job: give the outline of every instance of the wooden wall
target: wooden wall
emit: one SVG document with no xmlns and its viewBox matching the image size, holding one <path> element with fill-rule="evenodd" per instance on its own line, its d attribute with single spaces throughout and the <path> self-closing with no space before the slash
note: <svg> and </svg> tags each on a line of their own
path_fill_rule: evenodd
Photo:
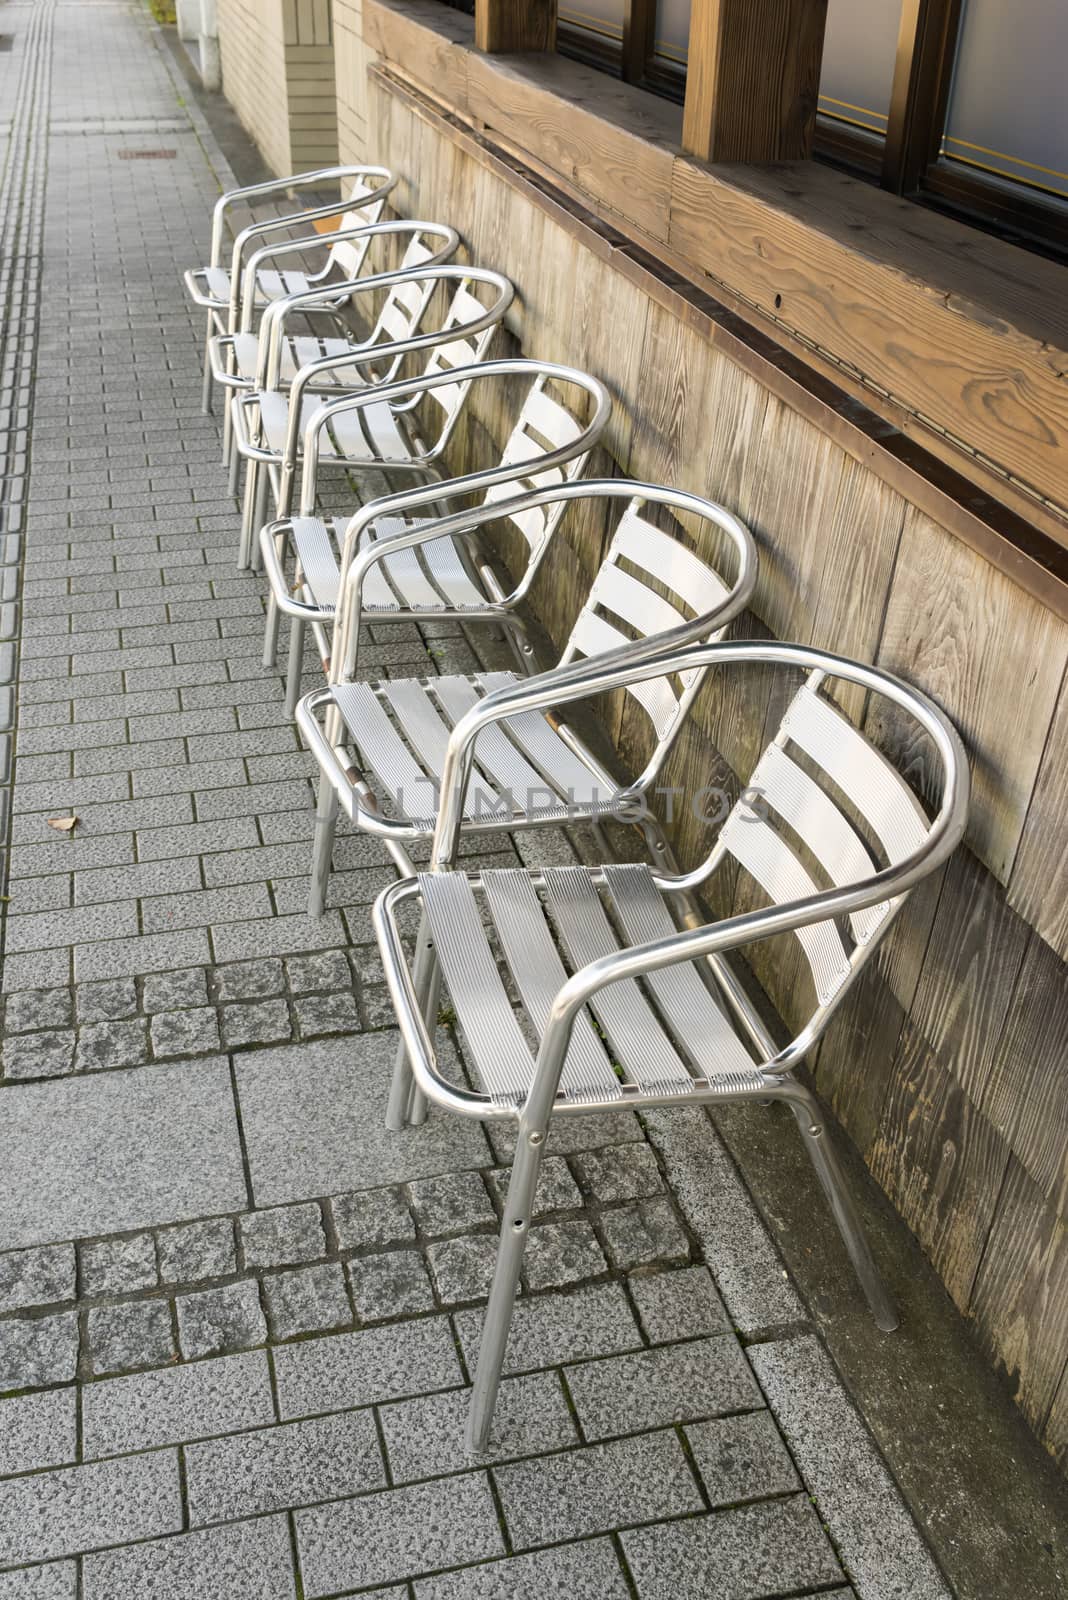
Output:
<svg viewBox="0 0 1068 1600">
<path fill-rule="evenodd" d="M 223 90 L 272 171 L 280 175 L 337 163 L 338 142 L 331 9 L 331 0 L 218 0 L 218 24 Z"/>
<path fill-rule="evenodd" d="M 373 147 L 343 145 L 343 159 L 364 153 L 404 175 L 398 198 L 400 212 L 455 221 L 475 260 L 509 272 L 520 290 L 509 328 L 526 353 L 582 365 L 608 382 L 617 402 L 603 468 L 707 493 L 742 515 L 757 537 L 763 568 L 749 631 L 812 642 L 882 664 L 925 688 L 954 717 L 972 755 L 974 798 L 967 845 L 938 880 L 919 890 L 827 1036 L 815 1065 L 816 1084 L 913 1230 L 991 1358 L 1005 1369 L 1022 1410 L 1047 1446 L 1068 1467 L 1068 945 L 1068 826 L 1063 801 L 1068 755 L 1068 626 L 926 515 L 674 312 L 644 294 L 604 249 L 595 249 L 441 118 L 376 74 L 351 84 L 339 75 L 342 129 L 374 128 Z M 743 772 L 761 745 L 764 710 L 759 685 L 745 699 L 710 688 L 672 775 L 699 788 L 716 771 L 720 750 Z M 533 599 L 541 620 L 558 642 L 565 635 L 581 588 L 598 563 L 604 529 L 589 523 L 565 527 Z M 630 757 L 640 755 L 642 732 L 611 708 L 614 735 Z M 705 839 L 687 813 L 675 836 L 682 857 L 693 860 Z M 340 25 L 358 33 L 360 0 L 336 0 Z M 788 1014 L 799 997 L 779 991 L 775 999 Z M 914 779 L 924 785 L 920 760 L 906 750 Z M 893 727 L 873 727 L 892 746 Z"/>
</svg>

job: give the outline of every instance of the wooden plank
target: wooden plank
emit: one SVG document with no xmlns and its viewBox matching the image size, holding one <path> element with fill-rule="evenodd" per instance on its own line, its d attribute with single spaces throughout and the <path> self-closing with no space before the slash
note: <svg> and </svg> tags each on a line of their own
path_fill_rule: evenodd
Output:
<svg viewBox="0 0 1068 1600">
<path fill-rule="evenodd" d="M 1049 1414 L 1041 1435 L 1042 1440 L 1063 1471 L 1068 1469 L 1068 1361 L 1067 1361 Z"/>
<path fill-rule="evenodd" d="M 475 41 L 477 49 L 489 53 L 500 53 L 534 51 L 550 51 L 555 49 L 557 12 L 556 0 L 475 0 Z"/>
<path fill-rule="evenodd" d="M 800 160 L 812 154 L 827 0 L 692 0 L 683 131 L 684 149 L 710 162 L 755 162 Z"/>
<path fill-rule="evenodd" d="M 1020 1166 L 1012 1160 L 987 1250 L 976 1282 L 971 1307 L 983 1345 L 1008 1376 L 1018 1405 L 1034 1427 L 1042 1428 L 1053 1405 L 1064 1372 L 1068 1338 L 1068 1223 L 1055 1207 L 1046 1202 Z"/>
<path fill-rule="evenodd" d="M 389 61 L 403 75 L 427 86 L 455 111 L 466 111 L 468 104 L 468 68 L 474 36 L 472 18 L 430 0 L 412 0 L 406 4 L 393 4 L 378 0 L 363 0 L 363 37 L 367 46 Z"/>
<path fill-rule="evenodd" d="M 922 1244 L 959 1309 L 966 1310 L 1000 1196 L 1009 1156 L 1008 1147 L 927 1047 L 921 1033 L 906 1021 L 878 1129 L 868 1157 L 871 1169 Z"/>
<path fill-rule="evenodd" d="M 968 750 L 972 772 L 971 811 L 967 839 L 975 853 L 1001 883 L 1008 882 L 1068 657 L 1068 627 L 911 506 L 906 519 L 876 662 L 928 692 L 954 720 Z M 900 726 L 884 706 L 871 725 L 876 738 L 900 763 L 930 802 L 938 797 L 926 768 L 927 751 L 902 748 Z"/>
<path fill-rule="evenodd" d="M 1045 261 L 1019 268 L 1035 288 L 1025 296 L 1002 271 L 999 252 L 990 253 L 998 265 L 987 269 L 980 258 L 948 260 L 944 251 L 926 248 L 927 224 L 914 205 L 879 195 L 875 206 L 856 194 L 862 185 L 814 167 L 714 170 L 681 158 L 674 167 L 668 242 L 704 271 L 916 412 L 1061 507 L 1068 506 L 1068 369 L 1062 270 Z M 829 216 L 818 204 L 821 195 L 849 199 Z M 863 219 L 875 212 L 883 234 L 873 234 Z M 891 248 L 885 237 L 893 220 L 896 243 Z"/>
<path fill-rule="evenodd" d="M 1068 1039 L 1068 968 L 1039 935 L 1033 935 L 1027 948 L 983 1102 L 983 1110 L 996 1128 L 1005 1135 L 1016 1158 L 1043 1196 L 1048 1198 L 1064 1212 L 1068 1189 Z"/>
<path fill-rule="evenodd" d="M 1068 809 L 1064 803 L 1068 788 L 1068 682 L 1066 678 L 1051 725 L 1009 883 L 1009 901 L 1061 957 L 1068 958 Z"/>
</svg>

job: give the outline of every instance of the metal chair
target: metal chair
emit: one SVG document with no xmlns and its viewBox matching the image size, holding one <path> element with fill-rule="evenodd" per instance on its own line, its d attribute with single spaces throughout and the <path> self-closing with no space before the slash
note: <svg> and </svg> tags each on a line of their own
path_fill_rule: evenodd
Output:
<svg viewBox="0 0 1068 1600">
<path fill-rule="evenodd" d="M 296 471 L 305 437 L 314 441 L 315 470 L 325 464 L 359 473 L 416 475 L 422 482 L 441 476 L 440 461 L 465 400 L 470 377 L 455 377 L 455 371 L 479 366 L 514 297 L 514 287 L 504 275 L 484 269 L 445 265 L 403 274 L 407 286 L 456 285 L 446 309 L 432 329 L 421 328 L 411 337 L 313 361 L 299 370 L 288 387 L 282 387 L 277 360 L 281 347 L 275 328 L 285 322 L 287 308 L 280 304 L 267 309 L 261 331 L 269 356 L 266 386 L 251 393 L 236 392 L 231 401 L 235 446 L 247 462 L 239 567 L 247 567 L 253 554 L 254 536 L 266 519 L 266 496 L 269 481 L 276 498 L 276 520 L 289 515 Z M 427 391 L 434 402 L 424 417 L 418 409 L 375 397 L 360 394 L 373 370 L 395 370 L 396 359 L 429 351 L 423 374 L 447 373 L 448 381 Z M 350 374 L 352 394 L 324 404 L 314 388 L 330 371 Z M 389 293 L 402 274 L 387 273 L 362 281 L 360 294 Z M 488 306 L 478 298 L 478 290 L 489 299 Z"/>
<path fill-rule="evenodd" d="M 794 1076 L 912 889 L 946 860 L 964 834 L 970 785 L 964 749 L 948 718 L 918 690 L 871 667 L 805 646 L 768 642 L 679 645 L 599 658 L 488 694 L 456 723 L 444 752 L 431 870 L 391 886 L 375 902 L 374 924 L 408 1063 L 421 1094 L 460 1115 L 516 1122 L 518 1137 L 471 1403 L 468 1443 L 477 1453 L 487 1442 L 550 1118 L 588 1110 L 782 1099 L 795 1117 L 877 1324 L 889 1332 L 898 1320 L 875 1267 L 813 1093 Z M 478 764 L 506 726 L 569 701 L 615 689 L 648 690 L 671 676 L 746 668 L 807 674 L 702 863 L 688 874 L 638 864 L 464 873 L 452 870 Z M 776 1044 L 728 954 L 776 936 L 795 935 L 815 989 L 811 1013 L 788 1043 Z M 837 680 L 889 701 L 933 747 L 940 804 L 931 821 L 891 762 L 847 719 L 824 690 Z M 692 894 L 721 870 L 739 870 L 764 904 L 709 923 Z M 444 982 L 477 1087 L 468 1089 L 450 1073 L 434 1047 L 439 977 Z M 424 922 L 412 969 L 401 940 L 401 912 L 418 906 Z"/>
<path fill-rule="evenodd" d="M 315 451 L 306 445 L 300 514 L 262 527 L 259 537 L 273 603 L 268 616 L 263 664 L 275 665 L 279 614 L 291 618 L 286 708 L 293 715 L 299 694 L 306 627 L 312 626 L 325 672 L 329 674 L 335 616 L 349 566 L 359 552 L 424 524 L 447 504 L 457 506 L 466 495 L 479 495 L 487 505 L 532 488 L 547 488 L 579 479 L 609 419 L 612 403 L 602 383 L 579 370 L 556 364 L 519 359 L 484 363 L 473 371 L 469 393 L 493 402 L 493 391 L 518 377 L 530 384 L 497 466 L 374 501 L 349 520 L 314 516 Z M 524 672 L 531 670 L 533 655 L 525 627 L 515 609 L 529 589 L 567 504 L 559 499 L 554 504 L 517 513 L 511 520 L 526 546 L 525 566 L 518 584 L 513 585 L 488 550 L 475 551 L 464 538 L 439 538 L 400 550 L 368 568 L 361 588 L 349 595 L 350 606 L 365 607 L 372 620 L 491 622 L 505 627 Z M 434 388 L 456 381 L 459 374 L 446 373 L 375 389 L 375 401 L 411 406 Z M 359 616 L 349 622 L 353 648 L 348 675 L 355 675 Z"/>
<path fill-rule="evenodd" d="M 326 262 L 318 272 L 259 268 L 251 288 L 260 305 L 320 284 L 331 276 L 347 280 L 357 279 L 368 246 L 361 237 L 364 227 L 379 221 L 387 197 L 398 181 L 386 168 L 361 164 L 328 167 L 224 192 L 213 208 L 209 264 L 184 273 L 184 283 L 193 302 L 207 310 L 202 408 L 210 413 L 212 378 L 208 344 L 215 333 L 234 332 L 239 320 L 243 254 L 249 245 L 273 233 L 300 228 L 337 215 L 343 205 L 339 232 L 324 236 L 312 233 L 290 243 L 304 250 L 327 248 Z M 223 264 L 229 213 L 238 205 L 254 210 L 258 202 L 297 189 L 349 182 L 348 199 L 250 222 L 234 236 L 229 270 Z"/>
<path fill-rule="evenodd" d="M 383 542 L 367 542 L 350 561 L 331 684 L 299 702 L 296 721 L 322 772 L 308 911 L 314 916 L 324 909 L 338 805 L 360 829 L 381 837 L 403 873 L 414 873 L 408 846 L 434 835 L 436 794 L 452 729 L 481 698 L 520 679 L 502 672 L 368 683 L 353 677 L 358 630 L 375 577 L 387 558 L 441 541 L 466 540 L 496 519 L 534 527 L 539 516 L 558 517 L 570 504 L 600 502 L 620 508 L 618 522 L 560 659 L 560 666 L 686 625 L 703 639 L 722 628 L 746 606 L 757 577 L 756 551 L 747 529 L 725 509 L 694 495 L 647 484 L 612 479 L 567 483 L 459 512 Z M 652 725 L 656 749 L 639 778 L 621 783 L 568 723 L 534 714 L 512 720 L 485 740 L 465 804 L 463 827 L 476 832 L 513 831 L 622 814 L 654 827 L 643 798 L 654 786 L 698 688 L 700 673 L 675 686 L 665 682 L 636 686 L 632 696 Z M 698 519 L 708 539 L 724 546 L 735 572 L 731 582 L 650 519 L 655 514 Z"/>
<path fill-rule="evenodd" d="M 392 285 L 365 338 L 359 338 L 350 323 L 334 338 L 310 328 L 306 333 L 292 333 L 288 325 L 296 312 L 309 321 L 321 315 L 339 316 L 338 293 L 344 291 L 347 305 L 367 286 L 368 274 L 323 288 L 285 296 L 272 302 L 282 315 L 267 324 L 276 344 L 254 327 L 257 304 L 254 294 L 242 292 L 237 331 L 211 336 L 208 346 L 213 382 L 224 388 L 248 392 L 266 386 L 272 355 L 276 361 L 275 380 L 280 387 L 289 387 L 301 367 L 324 358 L 344 356 L 359 348 L 371 348 L 379 343 L 411 337 L 421 321 L 435 287 L 431 279 L 410 283 L 404 275 L 451 260 L 461 243 L 459 233 L 440 223 L 395 220 L 354 230 L 369 250 L 377 241 L 387 244 L 408 239 Z M 302 247 L 304 241 L 287 241 L 282 247 L 254 252 L 245 269 L 246 281 L 257 272 L 260 258 Z M 351 373 L 347 381 L 328 370 L 315 388 L 329 392 L 352 387 Z"/>
</svg>

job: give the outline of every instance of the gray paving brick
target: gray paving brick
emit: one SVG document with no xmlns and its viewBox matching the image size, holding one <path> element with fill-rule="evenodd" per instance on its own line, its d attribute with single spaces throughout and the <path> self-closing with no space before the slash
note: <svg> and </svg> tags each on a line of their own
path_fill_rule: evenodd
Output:
<svg viewBox="0 0 1068 1600">
<path fill-rule="evenodd" d="M 335 1335 L 279 1347 L 274 1354 L 280 1416 L 285 1420 L 331 1410 L 360 1406 L 456 1386 L 462 1380 L 447 1317 L 432 1317 L 405 1324 Z"/>
<path fill-rule="evenodd" d="M 204 1006 L 196 1009 L 157 1013 L 151 1018 L 150 1033 L 153 1054 L 160 1059 L 216 1052 L 220 1047 L 220 1038 L 215 1008 Z"/>
<path fill-rule="evenodd" d="M 555 1119 L 546 1142 L 546 1155 L 564 1155 L 605 1146 L 644 1141 L 643 1127 L 631 1112 L 608 1111 L 576 1115 Z M 488 1133 L 497 1161 L 506 1165 L 511 1163 L 515 1147 L 515 1129 L 511 1123 L 500 1122 L 489 1125 Z"/>
<path fill-rule="evenodd" d="M 68 1312 L 44 1317 L 15 1317 L 0 1322 L 0 1391 L 69 1382 L 75 1375 L 78 1351 L 78 1328 L 75 1313 Z"/>
<path fill-rule="evenodd" d="M 420 1254 L 412 1249 L 369 1255 L 352 1260 L 347 1267 L 357 1314 L 362 1322 L 381 1321 L 432 1308 L 434 1302 L 432 1289 Z"/>
<path fill-rule="evenodd" d="M 702 1510 L 702 1500 L 678 1439 L 672 1432 L 643 1435 L 536 1460 L 513 1463 L 495 1469 L 495 1478 L 505 1519 L 517 1550 Z"/>
<path fill-rule="evenodd" d="M 352 1325 L 352 1310 L 345 1286 L 344 1268 L 338 1261 L 283 1272 L 266 1274 L 262 1279 L 272 1333 L 276 1338 L 285 1339 L 308 1333 L 330 1331 Z"/>
<path fill-rule="evenodd" d="M 70 991 L 64 988 L 27 991 L 11 997 L 6 1004 L 4 1015 L 5 1033 L 18 1033 L 36 1029 L 61 1029 L 69 1026 L 73 1021 Z"/>
<path fill-rule="evenodd" d="M 484 1299 L 488 1296 L 497 1257 L 498 1240 L 495 1232 L 466 1235 L 438 1241 L 428 1246 L 427 1257 L 435 1286 L 442 1301 L 448 1305 Z"/>
<path fill-rule="evenodd" d="M 644 1329 L 652 1343 L 662 1343 L 680 1339 L 694 1338 L 727 1330 L 731 1325 L 706 1267 L 696 1266 L 679 1270 L 648 1274 L 636 1273 L 630 1280 L 630 1288 Z"/>
<path fill-rule="evenodd" d="M 273 1208 L 248 1214 L 240 1220 L 240 1235 L 246 1265 L 254 1267 L 276 1267 L 315 1260 L 325 1253 L 326 1243 L 319 1206 L 313 1202 L 302 1205 Z"/>
<path fill-rule="evenodd" d="M 288 1041 L 292 1033 L 288 1004 L 284 998 L 278 998 L 223 1006 L 220 1013 L 222 1037 L 226 1048 L 231 1049 L 254 1045 L 264 1045 Z"/>
<path fill-rule="evenodd" d="M 586 1220 L 575 1220 L 545 1223 L 530 1229 L 524 1261 L 524 1275 L 530 1289 L 556 1288 L 597 1276 L 607 1271 L 607 1263 L 591 1227 Z"/>
<path fill-rule="evenodd" d="M 69 950 L 54 950 L 20 956 L 8 955 L 3 963 L 2 974 L 3 990 L 7 995 L 20 990 L 39 987 L 42 982 L 57 985 L 69 983 L 71 962 Z"/>
<path fill-rule="evenodd" d="M 275 1420 L 266 1354 L 261 1350 L 88 1384 L 82 1394 L 84 1456 L 89 1459 L 147 1449 L 268 1424 Z"/>
<path fill-rule="evenodd" d="M 0 1191 L 0 1235 L 15 1246 L 43 1243 L 49 1239 L 104 1234 L 202 1216 L 206 1212 L 237 1211 L 247 1207 L 244 1173 L 227 1063 L 205 1060 L 173 1066 L 162 1065 L 5 1089 L 9 1136 L 6 1183 Z"/>
<path fill-rule="evenodd" d="M 92 1308 L 87 1316 L 87 1337 L 94 1374 L 105 1374 L 163 1365 L 174 1359 L 174 1342 L 170 1306 L 165 1300 L 153 1299 Z"/>
<path fill-rule="evenodd" d="M 247 1001 L 281 995 L 284 990 L 284 970 L 281 960 L 269 959 L 265 960 L 251 960 L 217 968 L 214 974 L 214 986 L 217 997 L 222 1002 Z"/>
<path fill-rule="evenodd" d="M 40 1566 L 25 1567 L 5 1574 L 0 1573 L 0 1600 L 75 1600 L 77 1569 L 75 1561 L 64 1561 Z"/>
<path fill-rule="evenodd" d="M 75 873 L 74 890 L 76 904 L 83 905 L 118 897 L 134 899 L 142 896 L 200 889 L 200 877 L 196 858 L 182 858 L 170 860 L 141 862 L 124 868 L 100 868 Z"/>
<path fill-rule="evenodd" d="M 375 1034 L 342 1041 L 324 1041 L 250 1053 L 234 1061 L 256 1204 L 267 1205 L 389 1184 L 487 1163 L 486 1147 L 481 1131 L 472 1121 L 432 1113 L 424 1125 L 400 1135 L 388 1133 L 383 1122 L 396 1041 L 396 1034 Z"/>
<path fill-rule="evenodd" d="M 132 979 L 127 978 L 82 984 L 76 990 L 77 1011 L 79 1023 L 88 1023 L 125 1018 L 134 1014 L 137 1009 L 137 995 L 136 986 Z"/>
<path fill-rule="evenodd" d="M 102 1022 L 86 1025 L 79 1032 L 75 1061 L 76 1069 L 82 1071 L 109 1070 L 143 1064 L 148 1058 L 148 1030 L 144 1019 L 135 1018 L 127 1020 Z"/>
<path fill-rule="evenodd" d="M 396 1189 L 383 1188 L 332 1197 L 330 1208 L 339 1245 L 344 1250 L 406 1242 L 415 1238 L 415 1226 L 403 1195 Z"/>
<path fill-rule="evenodd" d="M 338 1034 L 347 1034 L 359 1029 L 361 1024 L 354 994 L 338 992 L 327 994 L 306 996 L 293 1002 L 297 1028 L 301 1038 L 307 1039 Z"/>
<path fill-rule="evenodd" d="M 73 1030 L 58 1029 L 12 1036 L 5 1040 L 3 1047 L 3 1068 L 6 1078 L 17 1080 L 60 1077 L 73 1070 L 76 1036 Z"/>
<path fill-rule="evenodd" d="M 542 1162 L 532 1215 L 536 1220 L 555 1211 L 575 1209 L 582 1205 L 582 1196 L 564 1158 L 551 1155 Z M 510 1168 L 501 1168 L 486 1174 L 487 1185 L 503 1209 L 511 1173 Z"/>
<path fill-rule="evenodd" d="M 145 1010 L 151 1012 L 169 1012 L 180 1008 L 205 1006 L 208 1002 L 206 975 L 202 968 L 195 967 L 184 970 L 154 974 L 145 979 L 143 990 Z"/>
<path fill-rule="evenodd" d="M 689 1242 L 669 1200 L 665 1198 L 630 1203 L 602 1214 L 601 1226 L 613 1264 L 625 1270 L 664 1261 L 685 1260 L 689 1255 Z"/>
<path fill-rule="evenodd" d="M 247 1349 L 266 1341 L 267 1330 L 256 1282 L 248 1280 L 192 1294 L 180 1295 L 176 1301 L 180 1342 L 183 1355 L 188 1359 Z"/>
<path fill-rule="evenodd" d="M 568 1384 L 586 1437 L 595 1440 L 635 1430 L 760 1406 L 762 1397 L 738 1343 L 730 1334 L 674 1345 L 566 1368 Z"/>
<path fill-rule="evenodd" d="M 919 1600 L 947 1600 L 947 1592 L 928 1551 L 864 1425 L 840 1385 L 827 1354 L 813 1335 L 753 1345 L 749 1358 L 799 1467 L 859 1593 L 872 1600 L 888 1600 L 904 1593 Z"/>
<path fill-rule="evenodd" d="M 646 1144 L 632 1144 L 586 1152 L 576 1158 L 576 1169 L 590 1194 L 601 1204 L 651 1197 L 662 1191 L 663 1185 L 654 1151 Z"/>
<path fill-rule="evenodd" d="M 211 1600 L 220 1595 L 229 1600 L 296 1600 L 288 1527 L 284 1516 L 272 1516 L 203 1530 L 88 1556 L 83 1563 L 82 1600 L 131 1600 L 135 1596 L 151 1596 L 153 1600 Z"/>
<path fill-rule="evenodd" d="M 14 845 L 9 856 L 10 872 L 17 877 L 57 872 L 65 873 L 99 867 L 130 864 L 133 860 L 133 834 L 63 837 L 41 825 L 33 830 L 32 842 Z M 45 833 L 49 835 L 42 843 L 40 835 Z"/>
<path fill-rule="evenodd" d="M 336 912 L 327 912 L 322 918 L 315 919 L 302 915 L 282 916 L 229 923 L 223 922 L 212 928 L 212 940 L 216 961 L 221 963 L 237 960 L 255 949 L 264 955 L 286 955 L 340 946 L 346 944 L 346 933 Z"/>
<path fill-rule="evenodd" d="M 156 1235 L 160 1277 L 164 1283 L 184 1283 L 228 1275 L 236 1270 L 236 1255 L 233 1224 L 229 1218 L 214 1218 L 162 1230 Z"/>
<path fill-rule="evenodd" d="M 22 1395 L 0 1401 L 0 1477 L 64 1465 L 74 1461 L 77 1447 L 76 1396 L 73 1387 Z"/>
<path fill-rule="evenodd" d="M 122 1294 L 156 1286 L 157 1276 L 155 1245 L 151 1234 L 143 1233 L 127 1238 L 102 1240 L 80 1246 L 82 1293 L 86 1295 Z"/>
<path fill-rule="evenodd" d="M 352 978 L 345 951 L 325 951 L 311 955 L 294 957 L 286 962 L 286 972 L 290 989 L 295 996 L 327 991 L 351 989 Z M 300 851 L 301 864 L 297 869 L 298 873 L 307 870 L 307 852 Z M 276 862 L 282 852 L 273 849 L 271 853 Z M 277 866 L 272 876 L 279 876 Z"/>
<path fill-rule="evenodd" d="M 631 1593 L 609 1540 L 594 1539 L 512 1558 L 505 1562 L 493 1562 L 419 1581 L 414 1585 L 415 1600 L 533 1600 L 537 1597 L 568 1596 L 570 1600 L 626 1600 Z"/>
<path fill-rule="evenodd" d="M 228 922 L 238 918 L 252 919 L 271 915 L 271 904 L 266 885 L 251 883 L 220 890 L 205 890 L 148 898 L 142 901 L 143 925 L 148 933 L 182 928 L 209 927 L 225 918 Z"/>
<path fill-rule="evenodd" d="M 137 846 L 139 859 L 143 861 L 160 860 L 174 856 L 182 857 L 219 851 L 229 851 L 258 846 L 259 840 L 252 816 L 240 816 L 222 821 L 201 821 L 180 826 L 154 827 L 149 824 L 138 829 Z"/>
<path fill-rule="evenodd" d="M 188 964 L 205 964 L 210 958 L 207 937 L 203 929 L 190 929 L 151 935 L 144 934 L 134 938 L 117 938 L 76 947 L 74 961 L 75 979 L 79 982 L 94 979 L 160 971 Z"/>
<path fill-rule="evenodd" d="M 432 1237 L 458 1232 L 485 1223 L 496 1225 L 497 1218 L 479 1172 L 458 1172 L 419 1181 L 408 1186 L 412 1204 L 421 1230 Z"/>
<path fill-rule="evenodd" d="M 362 1410 L 288 1424 L 193 1445 L 186 1450 L 187 1488 L 192 1526 L 294 1507 L 334 1498 L 341 1487 L 354 1494 L 386 1487 L 386 1476 L 372 1411 Z"/>
<path fill-rule="evenodd" d="M 472 1463 L 464 1440 L 471 1391 L 464 1389 L 425 1396 L 380 1407 L 380 1419 L 393 1482 L 401 1484 L 468 1468 Z M 491 1441 L 485 1460 L 501 1461 L 570 1447 L 578 1443 L 578 1435 L 557 1374 L 534 1374 L 505 1380 L 499 1392 Z"/>
<path fill-rule="evenodd" d="M 693 1520 L 627 1532 L 622 1535 L 623 1550 L 636 1581 L 640 1600 L 674 1600 L 679 1594 L 708 1592 L 711 1585 L 722 1600 L 753 1600 L 754 1596 L 795 1591 L 807 1585 L 833 1582 L 842 1575 L 831 1548 L 810 1505 L 800 1496 L 788 1500 L 718 1512 Z"/>
<path fill-rule="evenodd" d="M 579 1288 L 571 1293 L 552 1292 L 519 1300 L 515 1306 L 504 1368 L 505 1372 L 520 1372 L 639 1348 L 643 1342 L 621 1286 L 615 1282 Z M 474 1370 L 481 1333 L 483 1313 L 480 1308 L 457 1313 L 454 1320 L 469 1370 Z"/>
<path fill-rule="evenodd" d="M 87 1550 L 176 1531 L 181 1525 L 181 1503 L 176 1452 L 164 1452 L 45 1472 L 10 1481 L 4 1489 L 5 1516 L 0 1526 L 0 1562 L 6 1565 L 49 1560 Z"/>
<path fill-rule="evenodd" d="M 378 1493 L 298 1512 L 295 1517 L 299 1553 L 309 1600 L 347 1589 L 382 1584 L 444 1567 L 500 1556 L 504 1548 L 486 1475 L 471 1472 L 434 1483 Z"/>
<path fill-rule="evenodd" d="M 684 1431 L 711 1505 L 729 1505 L 799 1490 L 802 1486 L 770 1411 L 760 1410 L 742 1415 L 723 1417 L 690 1426 Z"/>
</svg>

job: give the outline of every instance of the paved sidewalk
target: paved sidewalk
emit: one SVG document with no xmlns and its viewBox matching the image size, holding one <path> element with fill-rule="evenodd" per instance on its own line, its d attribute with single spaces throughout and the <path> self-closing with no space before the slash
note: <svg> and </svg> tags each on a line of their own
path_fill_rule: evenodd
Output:
<svg viewBox="0 0 1068 1600">
<path fill-rule="evenodd" d="M 124 0 L 40 0 L 3 7 L 0 25 L 15 37 L 0 90 L 0 133 L 11 132 L 4 184 L 3 615 L 0 704 L 16 715 L 5 938 L 0 1150 L 0 1600 L 291 1600 L 369 1592 L 417 1600 L 829 1597 L 936 1600 L 947 1592 L 709 1120 L 693 1111 L 576 1119 L 552 1136 L 490 1464 L 463 1458 L 462 1422 L 510 1149 L 506 1136 L 438 1115 L 405 1136 L 386 1135 L 382 1114 L 395 1042 L 367 910 L 392 871 L 375 845 L 345 837 L 328 916 L 314 923 L 302 913 L 314 807 L 309 762 L 282 713 L 281 683 L 261 670 L 262 583 L 234 570 L 237 510 L 226 489 L 215 420 L 199 415 L 200 325 L 182 300 L 180 268 L 204 258 L 210 205 L 228 173 L 140 6 Z M 472 659 L 462 635 L 382 633 L 365 659 L 384 674 L 463 669 Z M 70 837 L 48 826 L 63 813 L 80 818 Z"/>
</svg>

